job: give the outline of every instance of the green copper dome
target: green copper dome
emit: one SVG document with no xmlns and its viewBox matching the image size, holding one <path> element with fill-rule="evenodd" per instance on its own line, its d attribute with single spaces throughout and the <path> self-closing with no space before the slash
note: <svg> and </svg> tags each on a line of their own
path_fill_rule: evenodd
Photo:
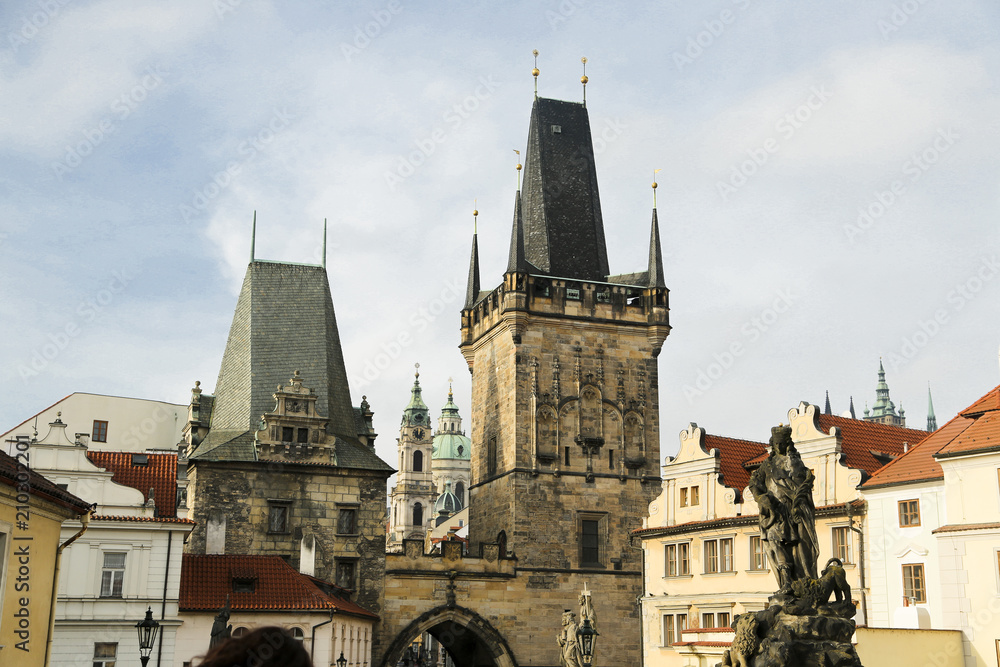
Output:
<svg viewBox="0 0 1000 667">
<path fill-rule="evenodd" d="M 434 436 L 432 448 L 432 459 L 446 459 L 471 460 L 471 440 L 466 436 L 459 433 L 439 433 Z"/>
</svg>

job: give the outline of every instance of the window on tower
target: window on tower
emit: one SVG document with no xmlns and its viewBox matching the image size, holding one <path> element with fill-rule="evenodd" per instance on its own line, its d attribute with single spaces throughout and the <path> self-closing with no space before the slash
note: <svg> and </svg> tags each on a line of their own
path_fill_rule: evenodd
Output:
<svg viewBox="0 0 1000 667">
<path fill-rule="evenodd" d="M 463 508 L 465 505 L 465 487 L 463 481 L 457 481 L 455 488 L 455 494 Z"/>
<path fill-rule="evenodd" d="M 421 472 L 423 467 L 423 455 L 422 451 L 418 450 L 413 453 L 413 463 L 412 470 L 415 472 Z"/>
<path fill-rule="evenodd" d="M 413 524 L 417 526 L 422 526 L 423 522 L 423 506 L 420 502 L 414 503 L 412 515 L 413 520 Z"/>
<path fill-rule="evenodd" d="M 497 440 L 496 436 L 491 436 L 488 441 L 487 450 L 487 474 L 491 476 L 496 474 L 497 470 L 497 461 L 498 457 L 497 448 Z"/>
</svg>

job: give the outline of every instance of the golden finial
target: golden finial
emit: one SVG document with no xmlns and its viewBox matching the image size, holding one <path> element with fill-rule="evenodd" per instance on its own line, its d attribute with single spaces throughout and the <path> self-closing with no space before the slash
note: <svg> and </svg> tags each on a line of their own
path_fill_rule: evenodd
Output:
<svg viewBox="0 0 1000 667">
<path fill-rule="evenodd" d="M 654 206 L 654 210 L 656 207 L 656 187 L 657 189 L 656 174 L 662 169 L 654 169 L 654 175 L 652 184 L 653 194 Z"/>
<path fill-rule="evenodd" d="M 586 107 L 586 86 L 589 80 L 586 74 L 586 68 L 587 58 L 582 56 L 581 61 L 583 65 L 583 75 L 581 78 L 581 82 L 583 86 L 583 106 Z"/>
<path fill-rule="evenodd" d="M 516 165 L 517 179 L 517 190 L 520 191 L 521 184 L 520 177 L 520 172 L 522 169 L 522 165 L 519 160 L 520 152 L 518 149 L 513 149 L 515 153 L 516 153 L 518 157 L 518 161 Z"/>
<path fill-rule="evenodd" d="M 477 220 L 478 216 L 477 199 L 474 199 L 474 209 L 473 213 L 474 217 L 474 234 L 478 233 L 477 232 Z"/>
<path fill-rule="evenodd" d="M 537 98 L 537 84 L 538 78 L 540 71 L 537 66 L 537 60 L 539 53 L 537 49 L 533 49 L 532 53 L 534 57 L 534 67 L 532 71 L 532 74 L 534 78 L 535 97 Z"/>
</svg>

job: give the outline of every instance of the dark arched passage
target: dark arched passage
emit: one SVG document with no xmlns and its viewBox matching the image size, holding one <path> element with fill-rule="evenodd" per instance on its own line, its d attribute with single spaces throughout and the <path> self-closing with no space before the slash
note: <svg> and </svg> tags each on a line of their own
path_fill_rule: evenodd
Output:
<svg viewBox="0 0 1000 667">
<path fill-rule="evenodd" d="M 517 667 L 517 663 L 507 643 L 488 621 L 473 611 L 464 607 L 442 605 L 426 612 L 406 626 L 390 643 L 383 658 L 382 667 L 395 667 L 410 644 L 424 632 L 431 634 L 445 647 L 458 667 Z"/>
</svg>

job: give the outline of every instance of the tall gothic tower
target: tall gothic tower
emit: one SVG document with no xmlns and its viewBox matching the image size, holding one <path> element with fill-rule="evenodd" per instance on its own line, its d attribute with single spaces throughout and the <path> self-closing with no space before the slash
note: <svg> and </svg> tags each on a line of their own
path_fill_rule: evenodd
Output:
<svg viewBox="0 0 1000 667">
<path fill-rule="evenodd" d="M 865 408 L 863 420 L 896 426 L 905 427 L 905 413 L 901 404 L 898 414 L 894 404 L 889 395 L 889 388 L 886 382 L 884 368 L 880 358 L 876 394 L 876 400 L 871 411 Z"/>
<path fill-rule="evenodd" d="M 431 455 L 432 451 L 433 435 L 428 409 L 421 396 L 422 392 L 419 381 L 419 370 L 417 370 L 411 393 L 411 400 L 404 410 L 400 428 L 400 435 L 397 442 L 399 455 L 397 481 L 391 492 L 391 515 L 390 548 L 397 548 L 404 539 L 424 539 L 425 527 L 432 514 L 433 503 L 437 495 L 433 484 Z"/>
<path fill-rule="evenodd" d="M 477 240 L 474 236 L 460 348 L 472 372 L 472 483 L 470 487 L 470 546 L 498 541 L 518 558 L 518 568 L 540 568 L 557 576 L 586 574 L 592 588 L 629 590 L 614 613 L 633 615 L 634 595 L 641 593 L 641 561 L 628 544 L 628 531 L 639 526 L 648 504 L 660 493 L 657 356 L 670 330 L 657 217 L 653 209 L 646 271 L 610 276 L 588 113 L 584 104 L 536 98 L 532 107 L 522 189 L 516 192 L 507 270 L 499 287 L 481 292 Z M 597 584 L 593 577 L 602 574 L 623 575 L 622 569 L 637 575 Z"/>
</svg>

